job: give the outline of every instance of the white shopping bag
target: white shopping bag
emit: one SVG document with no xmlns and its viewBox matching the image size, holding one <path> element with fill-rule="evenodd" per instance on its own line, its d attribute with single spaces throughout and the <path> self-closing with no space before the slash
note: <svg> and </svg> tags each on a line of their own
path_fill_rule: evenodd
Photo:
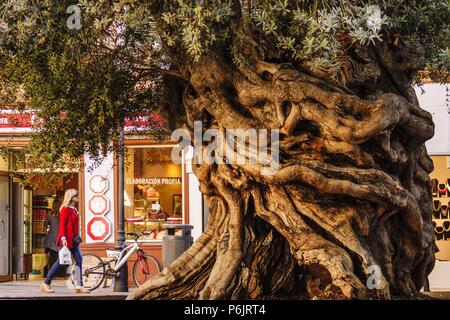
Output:
<svg viewBox="0 0 450 320">
<path fill-rule="evenodd" d="M 69 249 L 65 246 L 59 251 L 59 261 L 60 265 L 71 265 L 72 263 L 71 253 Z"/>
</svg>

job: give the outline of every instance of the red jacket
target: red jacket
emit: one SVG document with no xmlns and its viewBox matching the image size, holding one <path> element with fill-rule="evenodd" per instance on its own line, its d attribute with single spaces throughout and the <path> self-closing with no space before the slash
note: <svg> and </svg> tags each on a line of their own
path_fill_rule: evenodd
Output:
<svg viewBox="0 0 450 320">
<path fill-rule="evenodd" d="M 65 237 L 67 241 L 68 248 L 73 248 L 73 238 L 77 235 L 79 235 L 79 217 L 78 212 L 76 209 L 66 206 L 61 209 L 60 216 L 60 223 L 59 230 L 56 242 L 57 245 L 62 246 L 62 243 L 60 243 L 61 237 Z"/>
</svg>

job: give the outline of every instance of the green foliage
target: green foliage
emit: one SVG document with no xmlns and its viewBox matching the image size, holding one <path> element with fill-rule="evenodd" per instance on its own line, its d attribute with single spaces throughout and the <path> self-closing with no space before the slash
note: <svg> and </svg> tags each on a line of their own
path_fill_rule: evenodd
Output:
<svg viewBox="0 0 450 320">
<path fill-rule="evenodd" d="M 25 93 L 26 107 L 37 111 L 39 117 L 42 121 L 37 128 L 41 133 L 33 138 L 33 155 L 49 164 L 56 164 L 63 153 L 74 160 L 86 152 L 97 155 L 118 146 L 111 141 L 118 141 L 119 128 L 123 127 L 125 118 L 154 110 L 161 91 L 161 73 L 157 70 L 167 63 L 159 48 L 154 46 L 158 36 L 147 31 L 151 28 L 148 19 L 142 19 L 140 23 L 135 23 L 137 13 L 130 8 L 122 11 L 123 3 L 106 1 L 80 1 L 79 5 L 82 10 L 82 28 L 78 30 L 69 30 L 66 23 L 69 16 L 65 11 L 72 1 L 35 1 L 15 0 L 0 4 L 0 25 L 3 29 L 0 39 L 0 77 L 7 80 L 10 88 L 21 87 Z M 129 18 L 134 22 L 132 26 L 124 27 Z"/>
<path fill-rule="evenodd" d="M 448 65 L 450 7 L 447 0 L 376 0 L 285 0 L 221 1 L 217 0 L 127 1 L 80 1 L 83 29 L 68 31 L 64 23 L 68 16 L 65 11 L 72 1 L 52 1 L 8 0 L 2 7 L 0 26 L 8 41 L 3 37 L 1 49 L 22 48 L 29 51 L 47 46 L 50 41 L 54 46 L 46 47 L 50 50 L 62 49 L 56 46 L 76 44 L 81 41 L 85 46 L 77 46 L 81 53 L 86 53 L 87 48 L 98 49 L 93 43 L 104 37 L 110 28 L 120 22 L 132 43 L 138 43 L 143 48 L 152 41 L 158 41 L 155 31 L 167 46 L 195 60 L 202 58 L 216 47 L 226 47 L 236 43 L 231 40 L 238 36 L 237 24 L 250 24 L 259 32 L 272 39 L 280 51 L 290 54 L 294 60 L 304 61 L 309 60 L 329 65 L 350 45 L 342 41 L 343 36 L 352 43 L 369 44 L 382 39 L 382 30 L 399 35 L 406 41 L 414 41 L 426 46 L 431 68 L 437 64 L 441 67 Z M 151 53 L 156 48 L 147 47 Z"/>
<path fill-rule="evenodd" d="M 439 81 L 448 76 L 449 63 L 448 50 L 450 43 L 450 10 L 448 1 L 422 0 L 403 1 L 399 0 L 366 1 L 346 0 L 269 0 L 237 1 L 244 10 L 236 13 L 236 7 L 228 1 L 183 1 L 179 1 L 153 1 L 152 16 L 161 17 L 162 22 L 158 26 L 158 30 L 166 44 L 178 53 L 197 60 L 212 52 L 214 47 L 229 48 L 236 63 L 246 63 L 246 57 L 242 55 L 242 42 L 237 25 L 241 24 L 250 25 L 259 33 L 272 41 L 279 52 L 279 56 L 291 59 L 300 63 L 311 63 L 319 67 L 332 68 L 341 55 L 346 52 L 351 45 L 357 42 L 363 45 L 367 45 L 386 40 L 383 33 L 398 36 L 405 42 L 413 42 L 425 48 L 429 71 Z"/>
<path fill-rule="evenodd" d="M 50 185 L 58 185 L 65 179 L 72 178 L 75 171 L 78 172 L 81 162 L 77 159 L 71 159 L 68 157 L 63 157 L 57 161 L 58 162 L 49 167 L 45 159 L 38 157 L 33 153 L 35 150 L 30 151 L 26 149 L 18 150 L 9 150 L 2 148 L 0 150 L 0 155 L 4 160 L 9 159 L 10 172 L 10 176 L 20 178 L 26 186 L 37 188 L 46 188 Z"/>
<path fill-rule="evenodd" d="M 196 2 L 192 1 L 181 0 L 179 1 L 169 1 L 165 2 L 163 11 L 159 12 L 161 17 L 158 27 L 162 40 L 170 47 L 175 47 L 181 44 L 187 54 L 195 60 L 198 60 L 217 44 L 229 40 L 231 35 L 230 28 L 231 19 L 233 15 L 231 0 L 224 1 L 214 0 L 205 2 L 201 1 Z"/>
<path fill-rule="evenodd" d="M 63 153 L 75 158 L 88 151 L 94 155 L 109 148 L 111 140 L 117 140 L 119 130 L 127 116 L 154 109 L 161 102 L 162 82 L 161 70 L 186 65 L 212 55 L 225 52 L 237 64 L 249 64 L 251 60 L 246 46 L 250 43 L 246 32 L 250 29 L 257 44 L 272 51 L 270 58 L 300 64 L 306 64 L 337 71 L 339 58 L 355 43 L 369 46 L 378 41 L 386 41 L 387 34 L 406 43 L 413 43 L 424 48 L 429 75 L 438 82 L 447 79 L 450 68 L 450 10 L 448 0 L 246 0 L 154 0 L 150 1 L 124 0 L 78 0 L 81 11 L 81 29 L 69 30 L 66 24 L 69 15 L 65 10 L 74 3 L 70 0 L 3 0 L 0 6 L 0 96 L 2 102 L 26 101 L 26 107 L 37 110 L 44 123 L 34 141 L 38 157 L 55 164 Z"/>
</svg>

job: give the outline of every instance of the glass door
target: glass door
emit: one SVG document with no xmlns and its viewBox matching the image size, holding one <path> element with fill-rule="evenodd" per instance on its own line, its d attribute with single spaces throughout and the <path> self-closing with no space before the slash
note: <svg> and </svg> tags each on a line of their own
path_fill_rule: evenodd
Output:
<svg viewBox="0 0 450 320">
<path fill-rule="evenodd" d="M 23 189 L 23 203 L 24 225 L 24 245 L 23 252 L 25 255 L 28 254 L 32 254 L 32 236 L 33 238 L 32 231 L 32 191 L 28 189 Z"/>
<path fill-rule="evenodd" d="M 9 275 L 10 272 L 9 267 L 10 263 L 9 242 L 9 236 L 10 238 L 9 229 L 10 220 L 9 217 L 9 176 L 0 176 L 0 275 Z"/>
</svg>

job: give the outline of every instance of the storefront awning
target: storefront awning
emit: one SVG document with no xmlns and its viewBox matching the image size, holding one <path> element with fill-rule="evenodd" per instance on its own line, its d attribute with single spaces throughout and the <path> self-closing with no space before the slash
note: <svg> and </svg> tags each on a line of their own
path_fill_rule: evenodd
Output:
<svg viewBox="0 0 450 320">
<path fill-rule="evenodd" d="M 39 119 L 35 111 L 29 110 L 25 110 L 22 112 L 15 110 L 0 110 L 0 134 L 5 135 L 10 134 L 14 135 L 21 134 L 31 134 L 36 131 L 39 124 Z M 125 132 L 156 129 L 164 126 L 165 122 L 156 112 L 149 112 L 148 113 L 137 115 L 133 115 L 125 120 Z"/>
</svg>

